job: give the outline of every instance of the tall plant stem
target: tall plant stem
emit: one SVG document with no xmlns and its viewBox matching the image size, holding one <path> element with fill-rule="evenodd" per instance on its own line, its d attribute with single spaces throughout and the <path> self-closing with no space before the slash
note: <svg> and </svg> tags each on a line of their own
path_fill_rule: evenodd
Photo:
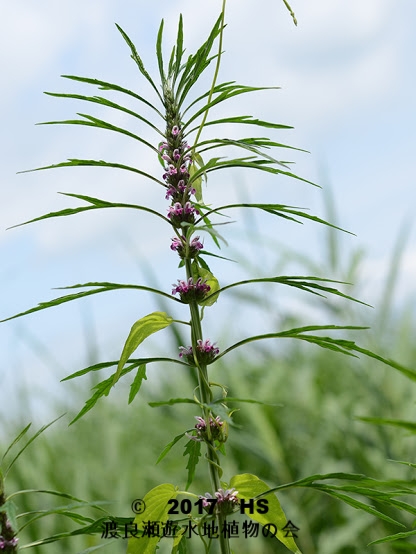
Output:
<svg viewBox="0 0 416 554">
<path fill-rule="evenodd" d="M 191 301 L 189 305 L 190 309 L 191 321 L 192 348 L 194 353 L 195 360 L 195 364 L 197 371 L 200 401 L 203 405 L 202 409 L 207 431 L 207 448 L 206 457 L 208 461 L 208 468 L 212 488 L 215 493 L 221 486 L 220 479 L 221 471 L 219 458 L 216 452 L 214 442 L 211 433 L 211 428 L 210 424 L 211 412 L 207 406 L 212 400 L 212 393 L 209 382 L 207 366 L 199 362 L 196 355 L 198 345 L 197 341 L 203 339 L 200 312 L 199 307 L 196 301 Z M 219 534 L 220 554 L 230 554 L 230 547 L 228 539 L 222 531 L 225 523 L 225 517 L 219 513 L 218 520 L 220 533 Z M 186 259 L 186 271 L 188 280 L 192 275 L 191 260 Z"/>
</svg>

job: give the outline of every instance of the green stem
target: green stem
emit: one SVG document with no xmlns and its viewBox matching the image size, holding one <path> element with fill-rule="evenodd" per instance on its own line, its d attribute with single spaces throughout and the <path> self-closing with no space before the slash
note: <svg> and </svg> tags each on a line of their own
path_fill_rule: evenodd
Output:
<svg viewBox="0 0 416 554">
<path fill-rule="evenodd" d="M 220 479 L 221 466 L 219 458 L 216 452 L 214 442 L 211 435 L 210 418 L 212 417 L 210 410 L 206 407 L 212 400 L 212 391 L 209 383 L 207 367 L 206 364 L 201 364 L 197 358 L 197 340 L 203 340 L 202 328 L 199 307 L 196 301 L 191 301 L 189 305 L 191 318 L 191 324 L 192 346 L 195 364 L 197 371 L 200 401 L 204 405 L 202 409 L 207 431 L 207 448 L 206 457 L 208 461 L 208 468 L 212 488 L 215 493 L 221 486 Z M 230 548 L 229 541 L 224 532 L 222 532 L 225 522 L 225 516 L 218 514 L 220 554 L 230 554 Z M 186 267 L 187 279 L 192 278 L 192 269 L 190 260 L 186 259 Z"/>
<path fill-rule="evenodd" d="M 202 329 L 199 307 L 196 301 L 191 301 L 189 305 L 190 309 L 191 319 L 192 349 L 193 347 L 195 365 L 197 370 L 200 400 L 205 405 L 203 408 L 203 415 L 206 423 L 207 435 L 207 450 L 206 457 L 208 461 L 208 467 L 212 489 L 215 493 L 220 487 L 220 463 L 211 434 L 210 420 L 211 414 L 210 410 L 205 406 L 212 401 L 212 393 L 209 382 L 207 368 L 206 364 L 199 363 L 197 356 L 197 340 L 203 340 Z M 218 54 L 212 83 L 207 103 L 209 105 L 212 99 L 219 72 L 221 61 L 223 42 L 223 32 L 224 28 L 226 0 L 222 0 L 221 25 L 219 40 Z M 218 514 L 219 534 L 219 542 L 221 554 L 231 554 L 229 541 L 224 532 L 222 532 L 226 519 L 224 515 Z M 205 125 L 209 110 L 206 110 L 198 130 L 194 144 L 198 144 L 199 138 Z M 186 271 L 188 280 L 192 275 L 191 260 L 186 258 Z"/>
</svg>

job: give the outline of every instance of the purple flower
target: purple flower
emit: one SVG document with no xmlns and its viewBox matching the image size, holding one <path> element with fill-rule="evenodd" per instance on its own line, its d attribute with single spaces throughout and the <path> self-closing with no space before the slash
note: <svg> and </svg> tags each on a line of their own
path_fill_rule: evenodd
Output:
<svg viewBox="0 0 416 554">
<path fill-rule="evenodd" d="M 172 131 L 171 131 L 173 136 L 175 137 L 179 134 L 180 130 L 180 128 L 176 125 L 172 127 Z"/>
<path fill-rule="evenodd" d="M 177 201 L 174 205 L 169 207 L 168 210 L 168 218 L 172 218 L 172 216 L 178 216 L 182 215 L 183 211 L 182 205 L 178 202 Z"/>
<path fill-rule="evenodd" d="M 190 244 L 190 247 L 198 251 L 202 249 L 203 249 L 203 244 L 199 241 L 199 237 L 195 237 L 194 240 L 193 238 Z"/>
<path fill-rule="evenodd" d="M 173 285 L 172 295 L 173 294 L 179 293 L 181 301 L 185 303 L 188 303 L 193 300 L 200 302 L 210 290 L 210 286 L 204 281 L 199 277 L 195 283 L 192 277 L 186 281 L 182 280 L 178 280 L 178 285 Z"/>
<path fill-rule="evenodd" d="M 219 353 L 219 348 L 216 347 L 216 343 L 212 344 L 209 339 L 204 341 L 200 340 L 197 341 L 197 358 L 199 362 L 203 364 L 210 364 Z M 180 352 L 179 357 L 183 358 L 192 365 L 194 364 L 194 359 L 193 350 L 191 346 L 187 348 L 183 347 L 179 348 Z"/>
<path fill-rule="evenodd" d="M 183 248 L 183 244 L 181 240 L 179 238 L 175 237 L 171 239 L 172 241 L 172 243 L 170 247 L 172 251 L 178 251 Z"/>
<path fill-rule="evenodd" d="M 201 339 L 197 341 L 197 346 L 198 350 L 202 353 L 217 355 L 219 354 L 219 350 L 215 345 L 215 343 L 211 344 L 209 338 L 204 341 L 202 341 Z"/>
<path fill-rule="evenodd" d="M 238 492 L 234 488 L 225 490 L 225 491 L 221 488 L 215 493 L 215 497 L 217 501 L 215 508 L 217 512 L 220 512 L 225 515 L 232 513 L 234 510 L 235 506 L 239 504 L 239 501 L 237 497 Z M 210 493 L 206 493 L 205 496 L 198 496 L 202 501 L 202 506 L 205 508 L 209 508 L 212 503 L 208 501 L 214 499 Z"/>
<path fill-rule="evenodd" d="M 170 186 L 167 190 L 165 198 L 168 199 L 172 196 L 173 198 L 177 191 L 176 190 L 173 186 Z"/>
<path fill-rule="evenodd" d="M 185 203 L 184 209 L 184 213 L 187 214 L 195 214 L 193 213 L 199 214 L 199 212 L 189 201 Z"/>
<path fill-rule="evenodd" d="M 210 432 L 211 438 L 218 441 L 222 443 L 227 440 L 226 430 L 227 429 L 223 427 L 224 423 L 218 415 L 215 419 L 210 416 L 209 420 L 210 428 Z M 205 440 L 208 437 L 207 432 L 207 425 L 205 420 L 201 417 L 195 416 L 197 422 L 195 426 L 196 435 L 192 436 L 188 435 L 192 440 L 199 441 Z"/>
<path fill-rule="evenodd" d="M 181 154 L 179 150 L 180 149 L 175 149 L 173 152 L 173 158 L 176 162 L 177 161 L 181 158 Z"/>
<path fill-rule="evenodd" d="M 187 348 L 182 346 L 180 347 L 179 348 L 180 351 L 179 356 L 180 358 L 184 358 L 188 360 L 191 359 L 193 360 L 193 350 L 191 346 Z"/>
<path fill-rule="evenodd" d="M 0 550 L 4 550 L 8 547 L 13 547 L 17 546 L 18 542 L 18 538 L 16 537 L 11 538 L 13 539 L 7 540 L 2 536 L 0 536 Z"/>
</svg>

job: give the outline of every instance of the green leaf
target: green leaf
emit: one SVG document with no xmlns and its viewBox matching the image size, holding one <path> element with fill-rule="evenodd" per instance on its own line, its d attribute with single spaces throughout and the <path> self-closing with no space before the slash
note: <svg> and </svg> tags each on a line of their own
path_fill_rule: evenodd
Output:
<svg viewBox="0 0 416 554">
<path fill-rule="evenodd" d="M 153 312 L 137 321 L 132 327 L 123 349 L 114 379 L 112 384 L 115 385 L 120 376 L 124 366 L 127 362 L 130 356 L 147 337 L 169 326 L 174 320 L 164 312 Z"/>
<path fill-rule="evenodd" d="M 368 329 L 367 327 L 326 325 L 327 326 L 309 326 L 287 330 L 282 332 L 253 336 L 238 342 L 222 352 L 216 357 L 214 361 L 225 355 L 230 351 L 238 347 L 253 341 L 277 338 L 293 338 L 316 344 L 321 347 L 333 350 L 350 356 L 357 357 L 353 352 L 359 349 L 353 341 L 348 341 L 344 339 L 334 339 L 330 337 L 326 337 L 303 334 L 310 331 L 317 330 L 361 330 Z"/>
<path fill-rule="evenodd" d="M 241 116 L 237 116 L 224 118 L 212 121 L 206 121 L 205 126 L 229 123 L 234 124 L 245 124 L 259 126 L 264 128 L 275 129 L 293 129 L 293 127 L 291 126 L 265 121 L 257 119 L 252 116 L 248 115 Z M 191 133 L 197 130 L 197 127 L 187 132 Z"/>
<path fill-rule="evenodd" d="M 257 404 L 262 405 L 278 407 L 283 407 L 284 405 L 282 404 L 266 402 L 256 400 L 252 399 L 248 399 L 233 397 L 226 397 L 224 398 L 220 398 L 212 402 L 213 405 L 220 403 L 238 402 L 249 403 Z"/>
<path fill-rule="evenodd" d="M 168 519 L 168 514 L 169 506 L 168 501 L 174 498 L 178 495 L 178 488 L 170 484 L 163 484 L 156 487 L 147 493 L 143 499 L 146 507 L 145 511 L 141 514 L 137 515 L 134 521 L 140 531 L 143 531 L 143 523 L 149 521 L 154 522 L 165 523 Z M 127 554 L 151 554 L 155 552 L 156 546 L 160 539 L 158 536 L 142 536 L 138 538 L 133 537 L 128 540 Z"/>
<path fill-rule="evenodd" d="M 57 421 L 66 415 L 64 414 L 61 415 L 49 423 L 41 427 L 28 441 L 15 456 L 10 463 L 4 473 L 4 477 L 5 479 L 11 468 L 17 460 L 22 454 L 38 436 L 42 434 L 43 432 Z M 23 430 L 19 437 L 20 438 L 27 431 Z M 18 441 L 14 441 L 15 443 Z"/>
<path fill-rule="evenodd" d="M 182 14 L 180 14 L 178 28 L 177 40 L 175 49 L 176 55 L 175 61 L 174 74 L 172 75 L 173 79 L 173 84 L 175 83 L 176 79 L 179 74 L 181 66 L 182 57 L 184 52 L 183 47 L 183 21 Z"/>
<path fill-rule="evenodd" d="M 154 210 L 143 206 L 123 203 L 113 203 L 87 196 L 68 193 L 58 193 L 67 196 L 71 196 L 85 201 L 90 203 L 90 206 L 84 206 L 76 208 L 69 208 L 43 215 L 28 221 L 15 225 L 9 228 L 14 228 L 35 222 L 50 218 L 68 216 L 95 209 L 112 208 L 130 208 L 145 211 L 153 214 L 170 224 L 169 220 Z"/>
<path fill-rule="evenodd" d="M 163 133 L 150 121 L 139 114 L 127 108 L 100 96 L 93 96 L 93 97 L 76 94 L 60 93 L 45 92 L 46 95 L 59 98 L 65 98 L 76 99 L 98 104 L 126 113 L 136 118 L 145 123 L 158 133 L 163 136 Z"/>
<path fill-rule="evenodd" d="M 95 405 L 102 396 L 108 396 L 111 390 L 116 373 L 115 373 L 107 379 L 99 383 L 91 389 L 96 391 L 91 398 L 87 400 L 83 408 L 77 415 L 70 423 L 71 426 L 74 423 L 94 407 Z M 120 376 L 124 376 L 125 375 L 140 365 L 141 365 L 141 360 L 137 361 L 139 362 L 133 363 L 123 369 Z"/>
<path fill-rule="evenodd" d="M 412 433 L 416 433 L 416 423 L 402 420 L 371 417 L 355 417 L 355 419 L 370 423 L 377 425 L 388 425 L 405 429 L 412 432 Z"/>
<path fill-rule="evenodd" d="M 187 484 L 186 485 L 185 490 L 188 490 L 189 486 L 191 485 L 195 475 L 196 466 L 197 466 L 199 459 L 201 455 L 201 442 L 193 440 L 190 440 L 185 446 L 185 451 L 183 456 L 189 456 L 188 462 L 186 468 L 188 472 Z"/>
<path fill-rule="evenodd" d="M 318 284 L 318 282 L 327 282 L 348 285 L 351 283 L 316 277 L 306 276 L 277 276 L 277 277 L 250 279 L 237 282 L 223 287 L 219 289 L 219 293 L 234 287 L 252 283 L 276 283 L 291 286 L 325 298 L 325 296 L 316 291 L 320 291 L 336 295 L 349 300 L 371 307 L 370 305 L 345 294 L 332 287 L 328 287 Z"/>
<path fill-rule="evenodd" d="M 148 402 L 149 406 L 154 407 L 158 407 L 167 405 L 171 405 L 183 403 L 195 404 L 199 405 L 199 404 L 196 400 L 188 398 L 173 398 L 171 399 L 166 401 L 152 402 Z"/>
<path fill-rule="evenodd" d="M 302 554 L 292 537 L 286 537 L 283 529 L 288 521 L 285 515 L 278 499 L 275 495 L 267 495 L 268 505 L 268 510 L 267 514 L 262 514 L 258 512 L 255 504 L 254 513 L 245 512 L 248 517 L 264 526 L 269 523 L 275 524 L 277 528 L 276 538 L 292 552 L 296 554 Z M 230 482 L 230 487 L 235 488 L 238 492 L 236 497 L 248 500 L 253 499 L 263 493 L 270 490 L 269 486 L 253 474 L 241 474 L 233 477 Z"/>
<path fill-rule="evenodd" d="M 156 47 L 156 51 L 161 82 L 164 83 L 165 81 L 165 77 L 162 50 L 162 43 L 163 33 L 164 21 L 162 18 L 158 33 Z"/>
<path fill-rule="evenodd" d="M 157 94 L 161 101 L 162 99 L 158 89 L 155 84 L 146 70 L 142 61 L 137 51 L 135 46 L 131 40 L 128 36 L 119 25 L 115 24 L 117 28 L 126 42 L 130 48 L 131 52 L 131 57 L 134 61 L 142 74 L 151 85 Z"/>
<path fill-rule="evenodd" d="M 405 539 L 410 537 L 416 535 L 416 530 L 411 531 L 403 532 L 402 532 L 387 536 L 380 539 L 375 540 L 368 544 L 368 546 L 389 542 L 396 541 L 401 539 Z"/>
<path fill-rule="evenodd" d="M 198 203 L 199 202 L 203 202 L 202 189 L 202 175 L 200 175 L 192 181 L 192 185 L 195 190 L 195 197 Z M 190 179 L 192 179 L 195 174 L 197 171 L 196 165 L 192 164 L 189 168 Z"/>
<path fill-rule="evenodd" d="M 106 362 L 101 362 L 88 367 L 84 369 L 78 371 L 72 374 L 61 380 L 61 382 L 69 380 L 86 374 L 93 371 L 98 371 L 105 368 L 118 365 L 119 360 L 114 361 Z M 186 367 L 190 365 L 180 360 L 162 357 L 156 357 L 154 358 L 128 359 L 127 363 L 134 363 L 136 368 L 138 364 L 147 364 L 155 362 L 169 362 L 182 365 Z"/>
<path fill-rule="evenodd" d="M 189 56 L 188 60 L 184 66 L 180 80 L 176 90 L 176 100 L 179 109 L 184 101 L 189 91 L 199 78 L 202 73 L 209 65 L 212 60 L 218 56 L 209 57 L 215 40 L 220 33 L 223 27 L 222 22 L 222 14 L 221 14 L 214 25 L 207 40 L 205 42 L 194 55 Z"/>
<path fill-rule="evenodd" d="M 72 285 L 65 287 L 58 287 L 57 290 L 86 287 L 97 287 L 93 290 L 85 291 L 59 297 L 50 301 L 40 303 L 35 307 L 0 321 L 0 323 L 7 321 L 42 310 L 81 298 L 92 295 L 113 290 L 126 289 L 146 290 L 147 291 L 156 293 L 178 302 L 180 301 L 171 295 L 148 287 L 137 285 L 121 284 L 106 282 L 91 282 L 89 283 Z"/>
<path fill-rule="evenodd" d="M 150 102 L 141 96 L 130 90 L 109 82 L 91 78 L 85 77 L 76 76 L 68 75 L 60 75 L 64 78 L 94 85 L 98 87 L 102 90 L 110 90 L 123 93 L 127 95 L 136 99 L 145 104 L 153 110 L 162 118 L 164 117 L 162 113 L 154 106 L 154 103 Z"/>
<path fill-rule="evenodd" d="M 23 438 L 33 423 L 29 423 L 18 435 L 7 448 L 2 457 L 0 464 L 1 466 L 3 463 L 5 458 L 10 451 L 13 447 L 16 444 Z M 1 482 L 1 472 L 0 474 L 0 484 Z M 0 490 L 0 495 L 4 492 Z"/>
<path fill-rule="evenodd" d="M 184 539 L 186 530 L 185 529 L 181 529 L 175 537 L 173 541 L 172 549 L 171 554 L 187 554 L 187 542 L 185 538 Z"/>
<path fill-rule="evenodd" d="M 191 432 L 192 430 L 193 429 L 186 431 L 178 435 L 167 445 L 165 447 L 161 453 L 156 461 L 156 465 L 166 456 L 171 449 L 181 438 L 185 436 L 187 432 Z"/>
<path fill-rule="evenodd" d="M 128 403 L 130 404 L 132 402 L 139 391 L 143 380 L 147 380 L 146 373 L 146 365 L 139 365 L 136 375 L 132 384 L 131 385 Z"/>
<path fill-rule="evenodd" d="M 0 506 L 0 513 L 4 512 L 5 513 L 7 518 L 10 522 L 13 529 L 16 530 L 18 529 L 17 519 L 16 518 L 17 512 L 17 508 L 15 504 L 12 500 L 8 499 L 3 503 L 5 504 L 1 505 Z"/>
<path fill-rule="evenodd" d="M 285 5 L 290 14 L 295 25 L 296 27 L 297 25 L 297 20 L 295 14 L 292 9 L 287 0 L 283 0 L 283 2 Z"/>
<path fill-rule="evenodd" d="M 210 288 L 209 295 L 202 301 L 198 303 L 202 306 L 210 306 L 214 304 L 218 300 L 220 287 L 219 283 L 215 276 L 209 271 L 202 267 L 198 267 L 198 274 L 202 279 L 206 281 Z"/>
<path fill-rule="evenodd" d="M 156 153 L 158 153 L 157 149 L 154 145 L 137 135 L 126 129 L 114 125 L 108 122 L 87 114 L 77 113 L 82 119 L 51 121 L 38 123 L 37 125 L 78 125 L 99 128 L 119 133 L 125 135 L 138 141 L 146 146 Z"/>
<path fill-rule="evenodd" d="M 146 177 L 164 187 L 166 186 L 163 182 L 152 175 L 142 171 L 134 167 L 114 162 L 107 162 L 103 160 L 68 159 L 68 161 L 28 170 L 18 172 L 19 174 L 65 167 L 106 167 L 125 170 L 128 171 L 133 172 Z M 71 195 L 68 193 L 61 193 L 69 196 Z"/>
</svg>

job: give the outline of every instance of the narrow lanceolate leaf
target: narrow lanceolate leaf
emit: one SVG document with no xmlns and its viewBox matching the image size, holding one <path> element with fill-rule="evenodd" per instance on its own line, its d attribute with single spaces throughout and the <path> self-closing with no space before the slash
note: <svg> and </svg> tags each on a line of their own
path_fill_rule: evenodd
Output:
<svg viewBox="0 0 416 554">
<path fill-rule="evenodd" d="M 165 401 L 153 402 L 148 402 L 149 406 L 153 407 L 157 407 L 169 405 L 182 404 L 199 404 L 195 399 L 185 398 L 173 398 Z"/>
<path fill-rule="evenodd" d="M 185 450 L 183 456 L 189 456 L 188 462 L 186 468 L 188 471 L 188 475 L 187 482 L 185 490 L 187 490 L 193 481 L 195 474 L 197 464 L 201 455 L 201 442 L 193 440 L 191 440 L 185 445 Z"/>
<path fill-rule="evenodd" d="M 62 418 L 65 414 L 62 414 L 62 415 L 58 417 L 49 423 L 41 427 L 28 441 L 15 456 L 13 459 L 9 464 L 7 468 L 4 472 L 4 477 L 5 479 L 9 471 L 14 464 L 21 455 L 38 436 L 43 433 L 43 432 L 57 421 Z"/>
<path fill-rule="evenodd" d="M 10 451 L 13 447 L 16 444 L 25 436 L 32 424 L 33 423 L 29 423 L 18 435 L 7 448 L 2 457 L 0 464 L 0 466 L 2 465 L 5 458 Z M 0 473 L 0 485 L 1 483 L 1 471 Z M 2 492 L 0 488 L 0 495 L 1 495 L 3 491 Z"/>
<path fill-rule="evenodd" d="M 179 108 L 181 107 L 188 93 L 204 70 L 208 67 L 210 63 L 216 56 L 209 56 L 215 40 L 221 31 L 222 25 L 222 13 L 217 20 L 207 40 L 194 55 L 189 56 L 187 61 L 184 65 L 179 82 L 176 89 L 176 100 Z"/>
<path fill-rule="evenodd" d="M 252 204 L 242 203 L 240 204 L 224 205 L 209 211 L 206 215 L 210 215 L 213 213 L 223 212 L 225 210 L 237 208 L 251 208 L 258 209 L 285 219 L 299 223 L 303 223 L 298 218 L 310 220 L 353 235 L 353 233 L 330 223 L 316 216 L 313 216 L 303 211 L 299 208 L 284 205 L 272 204 Z"/>
<path fill-rule="evenodd" d="M 162 219 L 166 222 L 170 224 L 170 221 L 159 213 L 149 208 L 143 206 L 123 203 L 114 203 L 90 197 L 68 193 L 58 193 L 67 196 L 75 197 L 90 203 L 90 206 L 83 206 L 75 208 L 69 208 L 43 215 L 28 221 L 9 227 L 13 228 L 29 224 L 35 222 L 51 218 L 68 216 L 77 214 L 82 212 L 96 209 L 115 208 L 129 208 L 148 212 Z"/>
<path fill-rule="evenodd" d="M 110 377 L 99 383 L 91 389 L 95 391 L 91 398 L 86 401 L 84 406 L 81 410 L 70 423 L 70 426 L 83 416 L 94 407 L 100 398 L 104 396 L 108 396 L 112 388 L 114 380 L 116 374 L 110 375 Z M 125 375 L 140 365 L 141 365 L 139 361 L 138 363 L 132 363 L 123 369 L 120 376 L 124 376 Z"/>
<path fill-rule="evenodd" d="M 177 497 L 178 493 L 178 488 L 170 484 L 162 484 L 149 491 L 143 498 L 145 506 L 144 512 L 136 516 L 133 523 L 136 525 L 140 533 L 143 533 L 145 522 L 156 522 L 162 526 L 168 519 L 168 512 L 170 508 L 168 501 Z M 127 554 L 150 554 L 155 552 L 160 538 L 154 534 L 148 533 L 137 537 L 133 537 L 128 540 Z"/>
<path fill-rule="evenodd" d="M 323 292 L 335 295 L 370 307 L 370 305 L 345 294 L 332 287 L 323 286 L 318 282 L 327 283 L 332 283 L 350 285 L 350 283 L 328 279 L 310 276 L 278 276 L 276 277 L 251 279 L 238 282 L 220 288 L 218 292 L 222 292 L 237 286 L 253 283 L 273 283 L 291 286 L 322 297 L 325 298 L 325 295 L 320 293 Z"/>
<path fill-rule="evenodd" d="M 390 419 L 373 417 L 356 417 L 355 419 L 365 422 L 377 425 L 384 425 L 398 427 L 404 429 L 413 433 L 416 433 L 416 423 L 414 422 L 394 419 Z"/>
<path fill-rule="evenodd" d="M 68 161 L 42 167 L 18 172 L 21 173 L 25 173 L 45 170 L 66 167 L 103 167 L 126 170 L 127 171 L 133 172 L 146 177 L 164 187 L 166 187 L 165 183 L 164 183 L 152 175 L 142 171 L 134 167 L 114 162 L 107 162 L 103 160 L 70 159 L 66 160 Z"/>
<path fill-rule="evenodd" d="M 395 482 L 384 481 L 380 481 L 358 474 L 339 473 L 321 474 L 313 475 L 288 484 L 280 485 L 271 489 L 272 492 L 294 487 L 306 487 L 323 492 L 357 509 L 359 509 L 390 523 L 404 527 L 402 523 L 383 513 L 371 506 L 343 493 L 350 492 L 361 495 L 388 506 L 399 507 L 413 513 L 415 508 L 393 498 L 396 496 L 401 496 L 407 494 L 415 494 L 415 491 L 403 486 L 397 488 Z M 335 479 L 347 480 L 347 484 L 336 486 L 318 482 Z M 352 480 L 353 484 L 349 484 Z"/>
<path fill-rule="evenodd" d="M 117 366 L 120 360 L 115 360 L 117 361 L 102 362 L 93 365 L 78 371 L 72 374 L 61 380 L 61 382 L 65 381 L 82 376 L 88 373 L 94 371 L 98 371 L 110 367 Z M 150 363 L 159 362 L 168 362 L 182 365 L 189 368 L 189 365 L 181 360 L 163 357 L 155 357 L 151 358 L 130 359 L 126 362 L 130 364 L 135 364 L 135 366 L 142 364 L 146 365 Z"/>
<path fill-rule="evenodd" d="M 152 102 L 150 102 L 141 96 L 134 92 L 130 90 L 115 84 L 97 79 L 85 77 L 69 75 L 61 75 L 61 77 L 71 80 L 94 85 L 103 90 L 110 90 L 123 93 L 145 104 L 153 110 L 163 119 L 163 114 L 156 108 Z"/>
<path fill-rule="evenodd" d="M 131 57 L 134 61 L 142 74 L 147 80 L 155 91 L 160 99 L 162 100 L 160 93 L 158 89 L 155 84 L 146 70 L 142 61 L 137 51 L 135 46 L 131 40 L 125 32 L 120 26 L 116 24 L 117 29 L 118 29 L 125 41 L 128 45 L 131 51 Z"/>
<path fill-rule="evenodd" d="M 170 325 L 174 320 L 164 312 L 153 312 L 137 321 L 132 327 L 129 334 L 123 349 L 117 369 L 116 373 L 113 380 L 113 385 L 117 382 L 126 363 L 131 355 L 146 338 Z"/>
<path fill-rule="evenodd" d="M 284 3 L 292 18 L 294 24 L 297 26 L 297 20 L 295 14 L 292 9 L 290 5 L 287 0 L 283 0 L 283 4 Z"/>
<path fill-rule="evenodd" d="M 51 121 L 39 123 L 36 125 L 78 125 L 99 128 L 120 133 L 136 140 L 150 148 L 153 152 L 158 153 L 158 151 L 155 146 L 139 136 L 126 129 L 114 125 L 108 122 L 87 114 L 78 113 L 76 114 L 85 119 L 64 120 L 58 121 Z"/>
<path fill-rule="evenodd" d="M 206 104 L 192 115 L 187 121 L 183 128 L 187 128 L 193 121 L 206 112 L 207 112 L 214 106 L 235 96 L 252 92 L 256 92 L 264 90 L 277 89 L 280 87 L 250 87 L 242 85 L 233 84 L 223 88 L 219 91 L 217 88 L 217 94 L 214 93 L 214 96 L 210 102 Z M 241 116 L 241 118 L 232 118 L 240 120 L 237 123 L 245 123 L 248 117 L 248 122 L 259 122 L 256 124 L 266 124 L 274 126 L 276 124 L 265 122 L 261 122 L 252 118 L 249 116 Z M 211 92 L 207 92 L 192 103 L 193 105 L 209 95 Z M 190 105 L 184 113 L 188 111 L 191 106 Z"/>
<path fill-rule="evenodd" d="M 282 529 L 287 525 L 288 520 L 283 510 L 277 497 L 273 494 L 268 494 L 266 497 L 268 501 L 268 511 L 266 514 L 260 513 L 256 507 L 256 503 L 254 503 L 254 509 L 245 511 L 247 517 L 263 525 L 274 524 L 276 528 L 276 538 L 292 552 L 295 554 L 302 554 L 300 550 L 291 536 L 287 537 L 286 534 L 291 535 Z M 235 488 L 237 492 L 237 497 L 249 501 L 270 490 L 270 487 L 256 476 L 251 474 L 241 474 L 233 477 L 230 482 L 230 487 Z"/>
<path fill-rule="evenodd" d="M 263 405 L 277 407 L 282 407 L 285 405 L 281 404 L 268 402 L 260 401 L 253 399 L 249 399 L 234 397 L 230 397 L 226 396 L 228 397 L 218 399 L 213 401 L 211 405 L 214 405 L 220 403 L 241 402 L 245 403 L 249 403 Z"/>
<path fill-rule="evenodd" d="M 235 344 L 221 353 L 215 358 L 214 362 L 235 348 L 247 343 L 254 341 L 275 338 L 292 338 L 315 344 L 323 348 L 332 350 L 347 355 L 355 357 L 360 353 L 366 356 L 377 360 L 399 371 L 416 382 L 416 371 L 405 367 L 392 360 L 382 357 L 367 349 L 362 348 L 353 341 L 342 339 L 336 339 L 329 337 L 312 335 L 306 334 L 311 331 L 318 330 L 364 330 L 368 327 L 327 325 L 325 326 L 310 326 L 292 329 L 278 333 L 272 333 L 250 337 Z"/>
<path fill-rule="evenodd" d="M 76 94 L 61 93 L 45 92 L 46 95 L 59 98 L 67 98 L 85 101 L 102 105 L 128 114 L 138 119 L 143 122 L 154 130 L 158 133 L 163 136 L 163 133 L 150 121 L 139 114 L 127 108 L 100 96 L 87 96 Z"/>
<path fill-rule="evenodd" d="M 276 163 L 262 158 L 257 158 L 253 156 L 243 158 L 227 159 L 222 159 L 218 157 L 210 159 L 206 164 L 193 175 L 193 179 L 197 179 L 202 172 L 208 173 L 224 169 L 228 169 L 237 167 L 257 170 L 277 175 L 283 175 L 320 188 L 318 185 L 291 172 L 273 167 Z M 191 178 L 188 183 L 192 183 Z M 218 207 L 215 211 L 219 211 Z M 308 218 L 312 219 L 312 215 Z"/>
<path fill-rule="evenodd" d="M 244 115 L 242 116 L 237 116 L 224 118 L 212 121 L 207 121 L 205 124 L 206 126 L 213 125 L 229 123 L 234 124 L 244 124 L 258 126 L 265 128 L 276 129 L 293 129 L 293 127 L 291 126 L 264 121 L 257 119 L 252 116 L 248 115 Z M 187 132 L 191 133 L 199 129 L 197 127 Z"/>
<path fill-rule="evenodd" d="M 174 70 L 172 75 L 173 81 L 172 85 L 174 86 L 176 79 L 179 74 L 181 66 L 182 58 L 184 52 L 183 45 L 183 21 L 182 14 L 180 14 L 179 22 L 178 27 L 177 40 L 175 50 L 176 55 L 174 65 Z"/>
<path fill-rule="evenodd" d="M 412 530 L 414 531 L 402 532 L 398 533 L 384 537 L 380 539 L 375 540 L 368 544 L 368 546 L 389 542 L 391 542 L 408 538 L 416 535 L 416 530 Z M 404 547 L 407 548 L 409 547 Z"/>
<path fill-rule="evenodd" d="M 132 402 L 139 391 L 143 380 L 147 380 L 146 373 L 146 365 L 142 364 L 144 365 L 140 365 L 137 371 L 136 375 L 132 384 L 130 388 L 129 400 L 128 401 L 129 405 Z"/>
<path fill-rule="evenodd" d="M 186 434 L 187 433 L 191 432 L 195 429 L 191 429 L 189 430 L 184 432 L 178 435 L 167 445 L 165 447 L 161 453 L 156 461 L 157 465 L 168 453 L 177 442 L 183 438 Z"/>
<path fill-rule="evenodd" d="M 156 45 L 156 53 L 158 62 L 159 72 L 162 84 L 164 81 L 165 83 L 165 78 L 164 67 L 162 51 L 162 43 L 163 33 L 164 21 L 162 18 L 158 33 Z"/>
<path fill-rule="evenodd" d="M 198 148 L 200 152 L 204 152 L 221 147 L 235 146 L 239 148 L 253 153 L 257 155 L 261 159 L 267 160 L 267 161 L 281 166 L 286 169 L 289 169 L 289 166 L 285 163 L 271 156 L 262 150 L 262 147 L 259 147 L 252 142 L 248 143 L 242 140 L 220 139 L 215 139 L 208 142 L 212 145 L 208 147 L 201 149 L 199 143 Z"/>
<path fill-rule="evenodd" d="M 113 290 L 130 289 L 143 290 L 155 293 L 180 302 L 179 300 L 168 294 L 148 287 L 137 285 L 132 285 L 102 282 L 93 282 L 89 283 L 73 285 L 68 287 L 59 287 L 62 289 L 88 287 L 95 287 L 94 289 L 64 296 L 45 302 L 40 303 L 35 307 L 0 321 L 0 323 L 6 321 L 10 320 L 42 310 L 81 298 L 92 295 Z"/>
</svg>

